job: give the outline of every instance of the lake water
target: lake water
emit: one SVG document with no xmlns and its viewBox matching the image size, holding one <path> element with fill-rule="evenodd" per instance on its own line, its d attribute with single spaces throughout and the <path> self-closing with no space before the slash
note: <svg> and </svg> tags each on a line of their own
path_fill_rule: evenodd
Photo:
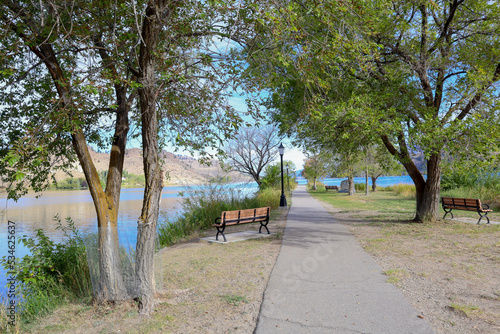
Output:
<svg viewBox="0 0 500 334">
<path fill-rule="evenodd" d="M 384 187 L 393 185 L 398 184 L 413 184 L 411 177 L 407 176 L 384 176 L 378 178 L 376 182 L 377 187 Z M 347 178 L 328 178 L 320 181 L 326 185 L 336 185 L 340 187 L 341 181 Z M 365 177 L 355 177 L 354 180 L 355 183 L 360 183 L 365 184 Z M 372 183 L 371 178 L 370 177 L 368 180 L 371 187 Z M 307 181 L 304 183 L 307 184 Z"/>
</svg>

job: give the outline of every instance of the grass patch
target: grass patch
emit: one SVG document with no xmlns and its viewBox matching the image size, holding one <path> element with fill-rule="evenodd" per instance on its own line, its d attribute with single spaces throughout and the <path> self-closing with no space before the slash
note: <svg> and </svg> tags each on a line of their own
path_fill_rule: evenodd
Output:
<svg viewBox="0 0 500 334">
<path fill-rule="evenodd" d="M 376 216 L 378 219 L 381 212 L 389 220 L 413 219 L 415 211 L 415 200 L 410 198 L 403 198 L 393 191 L 384 191 L 382 192 L 371 192 L 369 196 L 362 194 L 355 194 L 350 196 L 344 193 L 330 192 L 311 192 L 312 196 L 320 200 L 330 204 L 343 211 L 355 212 L 366 211 L 368 212 L 373 211 L 377 212 Z"/>
<path fill-rule="evenodd" d="M 464 305 L 455 303 L 451 303 L 450 308 L 469 318 L 480 313 L 482 313 L 481 312 L 480 308 L 474 305 L 469 305 L 471 304 Z"/>
<path fill-rule="evenodd" d="M 234 306 L 238 306 L 242 303 L 243 303 L 247 304 L 248 302 L 247 298 L 245 296 L 231 295 L 222 295 L 221 298 L 229 304 L 233 305 Z"/>
<path fill-rule="evenodd" d="M 400 282 L 403 277 L 407 276 L 407 272 L 403 269 L 389 269 L 389 270 L 382 271 L 384 275 L 388 276 L 387 282 L 390 283 L 395 284 L 399 282 Z"/>
</svg>

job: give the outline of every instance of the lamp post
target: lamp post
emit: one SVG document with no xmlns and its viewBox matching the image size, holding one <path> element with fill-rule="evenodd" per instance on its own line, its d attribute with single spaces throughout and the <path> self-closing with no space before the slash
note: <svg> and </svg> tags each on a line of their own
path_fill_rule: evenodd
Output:
<svg viewBox="0 0 500 334">
<path fill-rule="evenodd" d="M 285 207 L 287 206 L 286 197 L 284 191 L 284 186 L 283 167 L 283 157 L 285 148 L 284 147 L 282 143 L 280 143 L 280 145 L 278 148 L 281 160 L 281 180 L 282 192 L 280 200 L 280 207 Z"/>
</svg>

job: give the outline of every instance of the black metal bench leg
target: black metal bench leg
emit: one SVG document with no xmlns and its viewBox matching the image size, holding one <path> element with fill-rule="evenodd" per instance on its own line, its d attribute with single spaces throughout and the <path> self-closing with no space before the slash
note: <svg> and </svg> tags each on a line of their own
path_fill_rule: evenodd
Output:
<svg viewBox="0 0 500 334">
<path fill-rule="evenodd" d="M 449 212 L 451 215 L 451 219 L 455 218 L 454 217 L 452 211 L 452 209 L 443 208 L 445 212 L 445 216 L 444 214 L 443 218 L 444 220 L 446 216 Z"/>
<path fill-rule="evenodd" d="M 224 232 L 225 227 L 222 227 L 222 229 L 216 226 L 217 230 L 216 239 L 216 241 L 218 241 L 218 237 L 220 233 L 223 236 L 224 242 L 227 242 L 226 238 L 223 232 Z"/>
<path fill-rule="evenodd" d="M 267 227 L 268 221 L 265 223 L 267 224 L 263 224 L 263 222 L 261 222 L 261 226 L 259 228 L 259 233 L 261 233 L 261 230 L 263 226 L 267 231 L 269 235 L 270 233 L 270 232 Z"/>
<path fill-rule="evenodd" d="M 486 218 L 487 220 L 487 224 L 490 224 L 490 221 L 488 215 L 487 217 L 487 212 L 483 215 L 479 212 L 478 212 L 480 216 L 480 218 L 477 223 L 478 224 L 480 224 L 480 220 L 481 222 L 482 218 Z"/>
</svg>

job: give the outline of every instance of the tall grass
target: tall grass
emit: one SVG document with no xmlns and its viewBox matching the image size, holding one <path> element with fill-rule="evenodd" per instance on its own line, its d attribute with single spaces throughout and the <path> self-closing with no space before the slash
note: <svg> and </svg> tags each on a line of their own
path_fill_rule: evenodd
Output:
<svg viewBox="0 0 500 334">
<path fill-rule="evenodd" d="M 90 299 L 92 292 L 90 277 L 83 240 L 71 219 L 66 219 L 67 225 L 63 225 L 56 215 L 57 229 L 61 229 L 66 239 L 61 243 L 57 244 L 53 241 L 40 229 L 36 230 L 36 236 L 32 238 L 25 236 L 20 238 L 21 242 L 30 250 L 30 254 L 17 261 L 12 274 L 16 279 L 16 296 L 18 300 L 17 309 L 19 318 L 24 323 L 28 323 L 51 312 L 56 307 L 66 302 L 87 297 Z M 9 269 L 9 264 L 5 256 L 0 261 L 5 268 Z"/>
<path fill-rule="evenodd" d="M 188 196 L 184 196 L 183 209 L 183 214 L 172 221 L 167 220 L 159 224 L 159 228 L 158 233 L 161 247 L 169 246 L 190 235 L 196 232 L 212 228 L 215 219 L 221 215 L 221 212 L 235 210 L 269 206 L 276 209 L 279 205 L 281 190 L 274 188 L 267 188 L 258 192 L 253 196 L 243 196 L 240 191 L 228 188 L 221 185 L 212 185 L 205 186 L 202 190 L 191 191 Z"/>
<path fill-rule="evenodd" d="M 397 194 L 397 195 L 406 199 L 416 199 L 416 189 L 414 185 L 408 184 L 398 184 L 387 187 L 388 190 L 393 191 Z"/>
</svg>

